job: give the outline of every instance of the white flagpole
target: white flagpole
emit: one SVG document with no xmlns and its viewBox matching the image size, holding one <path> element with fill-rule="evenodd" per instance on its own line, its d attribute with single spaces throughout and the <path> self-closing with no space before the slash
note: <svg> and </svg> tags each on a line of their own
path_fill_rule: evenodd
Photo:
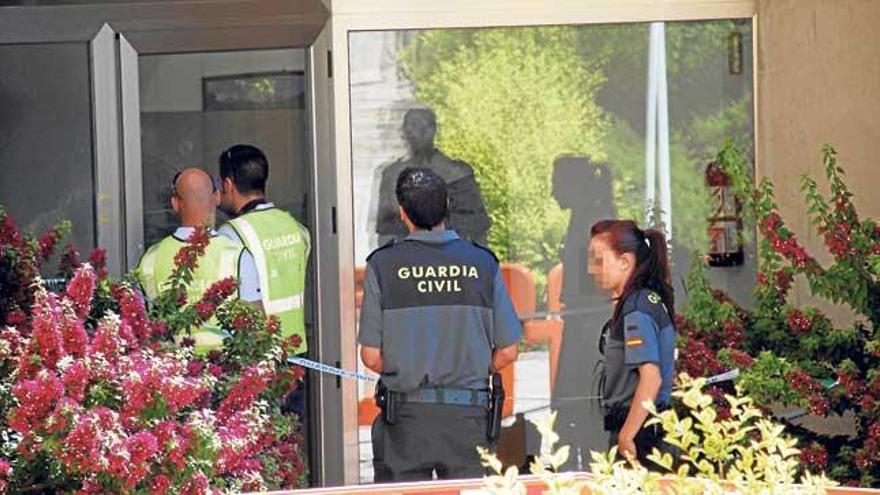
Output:
<svg viewBox="0 0 880 495">
<path fill-rule="evenodd" d="M 656 170 L 657 118 L 657 107 L 658 87 L 656 83 L 658 67 L 655 47 L 657 43 L 657 38 L 655 25 L 659 23 L 652 23 L 649 30 L 647 92 L 646 105 L 645 167 L 645 219 L 648 220 L 654 213 L 656 198 Z"/>
<path fill-rule="evenodd" d="M 667 79 L 665 23 L 656 23 L 658 32 L 657 37 L 656 55 L 658 62 L 657 78 L 658 90 L 658 165 L 661 215 L 667 242 L 671 242 L 673 236 L 672 221 L 671 180 L 669 138 L 668 94 Z"/>
</svg>

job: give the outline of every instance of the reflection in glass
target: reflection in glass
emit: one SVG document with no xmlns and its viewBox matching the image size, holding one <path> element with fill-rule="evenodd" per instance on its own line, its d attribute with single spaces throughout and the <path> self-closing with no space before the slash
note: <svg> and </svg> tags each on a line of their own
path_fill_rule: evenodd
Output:
<svg viewBox="0 0 880 495">
<path fill-rule="evenodd" d="M 38 234 L 62 220 L 71 220 L 73 229 L 68 240 L 82 253 L 88 253 L 95 245 L 96 220 L 93 170 L 90 69 L 88 43 L 48 43 L 0 46 L 0 202 L 24 231 Z M 43 273 L 54 277 L 56 273 Z"/>
<path fill-rule="evenodd" d="M 395 192 L 397 178 L 404 169 L 412 167 L 422 167 L 430 169 L 437 173 L 447 182 L 449 198 L 449 217 L 447 221 L 447 227 L 457 232 L 462 238 L 485 244 L 491 221 L 486 212 L 479 186 L 475 179 L 472 167 L 466 163 L 450 159 L 435 147 L 434 140 L 437 128 L 436 117 L 430 109 L 413 108 L 407 111 L 403 123 L 403 133 L 410 149 L 410 156 L 396 161 L 380 168 L 380 187 L 378 197 L 373 199 L 378 202 L 376 229 L 380 245 L 392 240 L 401 240 L 407 236 L 407 230 L 400 218 Z"/>
<path fill-rule="evenodd" d="M 173 231 L 175 218 L 170 208 L 170 182 L 175 173 L 189 166 L 202 167 L 218 178 L 218 156 L 225 148 L 238 143 L 251 143 L 263 149 L 272 165 L 267 194 L 278 206 L 290 212 L 303 224 L 308 225 L 305 206 L 308 183 L 306 124 L 307 120 L 304 97 L 305 57 L 302 49 L 141 56 L 139 62 L 141 117 L 145 246 L 150 245 Z M 222 212 L 218 212 L 217 225 L 227 220 Z"/>
<path fill-rule="evenodd" d="M 354 194 L 355 210 L 355 263 L 362 267 L 369 252 L 399 232 L 393 186 L 394 171 L 405 163 L 434 163 L 441 168 L 459 164 L 473 171 L 474 183 L 467 198 L 479 199 L 488 219 L 469 236 L 486 242 L 500 258 L 505 280 L 525 332 L 519 360 L 508 372 L 510 405 L 499 449 L 504 461 L 519 464 L 540 450 L 539 438 L 522 420 L 553 408 L 561 410 L 557 424 L 563 442 L 573 445 L 568 469 L 586 469 L 591 449 L 607 449 L 594 374 L 599 358 L 599 331 L 612 312 L 608 296 L 597 291 L 586 273 L 588 230 L 596 220 L 609 217 L 631 218 L 646 226 L 646 147 L 648 112 L 649 24 L 639 24 L 356 32 L 350 35 L 351 125 Z M 693 254 L 709 250 L 710 204 L 704 171 L 725 139 L 732 139 L 752 153 L 752 37 L 750 20 L 664 23 L 664 34 L 668 115 L 668 162 L 674 287 L 679 305 L 688 301 L 682 284 Z M 743 303 L 755 280 L 754 239 L 746 239 L 742 266 L 711 269 L 712 282 Z M 360 385 L 361 480 L 372 481 L 369 441 L 372 387 Z M 742 56 L 737 72 L 729 69 L 729 41 L 733 32 L 741 36 Z M 456 227 L 468 231 L 468 221 Z"/>
</svg>

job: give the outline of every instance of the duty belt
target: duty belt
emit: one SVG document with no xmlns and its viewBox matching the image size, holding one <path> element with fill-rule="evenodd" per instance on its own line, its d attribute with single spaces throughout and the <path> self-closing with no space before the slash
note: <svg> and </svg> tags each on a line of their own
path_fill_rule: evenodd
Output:
<svg viewBox="0 0 880 495">
<path fill-rule="evenodd" d="M 401 402 L 408 403 L 423 403 L 452 405 L 473 406 L 488 407 L 489 401 L 489 392 L 484 390 L 464 389 L 436 388 L 424 388 L 411 392 L 398 394 Z"/>
</svg>

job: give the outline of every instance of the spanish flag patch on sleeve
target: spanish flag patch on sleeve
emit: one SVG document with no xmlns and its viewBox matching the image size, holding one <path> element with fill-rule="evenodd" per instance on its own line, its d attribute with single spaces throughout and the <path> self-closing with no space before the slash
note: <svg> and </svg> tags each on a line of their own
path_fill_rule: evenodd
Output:
<svg viewBox="0 0 880 495">
<path fill-rule="evenodd" d="M 626 340 L 626 346 L 633 346 L 642 345 L 644 341 L 640 338 L 631 338 Z"/>
</svg>

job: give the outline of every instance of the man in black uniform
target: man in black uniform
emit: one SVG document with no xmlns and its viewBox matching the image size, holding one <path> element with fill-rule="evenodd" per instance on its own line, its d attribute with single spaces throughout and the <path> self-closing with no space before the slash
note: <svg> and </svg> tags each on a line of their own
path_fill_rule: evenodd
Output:
<svg viewBox="0 0 880 495">
<path fill-rule="evenodd" d="M 396 186 L 399 214 L 411 234 L 404 240 L 381 247 L 368 257 L 358 340 L 364 365 L 382 375 L 377 397 L 384 412 L 373 422 L 372 437 L 376 482 L 430 480 L 435 472 L 439 479 L 481 477 L 484 473 L 475 447 L 492 447 L 488 436 L 489 374 L 513 363 L 522 330 L 504 285 L 498 261 L 490 250 L 459 238 L 455 231 L 445 229 L 448 202 L 446 182 L 437 174 L 426 168 L 407 168 L 400 174 Z"/>
</svg>

